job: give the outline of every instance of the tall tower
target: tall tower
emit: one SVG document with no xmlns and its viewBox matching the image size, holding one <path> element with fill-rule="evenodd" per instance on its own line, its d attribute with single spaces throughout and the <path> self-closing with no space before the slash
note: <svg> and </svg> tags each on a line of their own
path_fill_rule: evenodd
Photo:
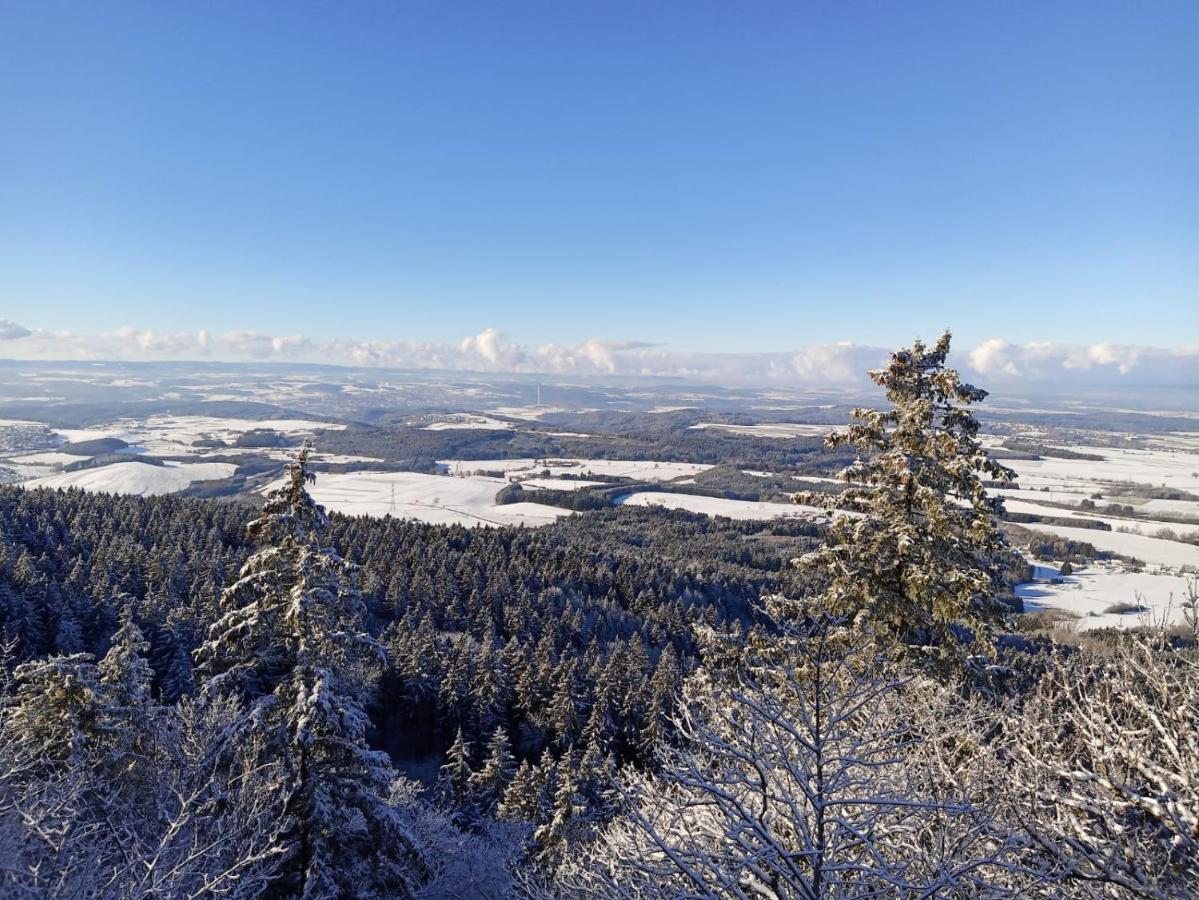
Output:
<svg viewBox="0 0 1199 900">
<path fill-rule="evenodd" d="M 537 385 L 537 399 L 536 404 L 539 408 L 542 404 L 541 391 L 541 385 L 540 381 Z"/>
</svg>

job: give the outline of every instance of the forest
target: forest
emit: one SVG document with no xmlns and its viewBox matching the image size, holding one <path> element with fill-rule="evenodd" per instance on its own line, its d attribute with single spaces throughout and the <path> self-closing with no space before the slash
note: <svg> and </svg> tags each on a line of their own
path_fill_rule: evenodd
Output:
<svg viewBox="0 0 1199 900">
<path fill-rule="evenodd" d="M 1191 590 L 1182 627 L 1148 627 L 1079 646 L 1019 630 L 1012 588 L 1026 565 L 987 485 L 1013 477 L 981 447 L 973 407 L 987 396 L 947 367 L 948 333 L 930 347 L 917 341 L 872 375 L 887 400 L 827 439 L 764 442 L 699 430 L 686 448 L 629 432 L 639 457 L 723 462 L 697 489 L 778 498 L 789 494 L 783 481 L 754 482 L 736 469 L 766 455 L 841 469 L 842 490 L 796 493 L 796 501 L 828 507 L 829 525 L 787 519 L 743 522 L 648 508 L 590 508 L 541 528 L 469 528 L 328 514 L 312 500 L 308 447 L 300 448 L 262 504 L 172 497 L 140 498 L 0 486 L 0 895 L 7 897 L 476 897 L 480 898 L 1187 897 L 1199 892 L 1199 592 Z M 396 429 L 375 451 L 392 460 L 449 456 L 443 433 Z M 483 434 L 498 454 L 530 455 L 520 436 Z M 1093 547 L 1036 547 L 1084 562 Z"/>
</svg>

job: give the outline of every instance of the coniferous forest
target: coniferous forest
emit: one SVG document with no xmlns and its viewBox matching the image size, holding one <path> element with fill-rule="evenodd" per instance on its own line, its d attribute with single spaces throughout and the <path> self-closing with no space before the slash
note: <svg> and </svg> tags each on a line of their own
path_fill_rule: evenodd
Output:
<svg viewBox="0 0 1199 900">
<path fill-rule="evenodd" d="M 1145 628 L 1101 644 L 1074 646 L 1018 631 L 1011 589 L 1023 562 L 997 525 L 1002 506 L 985 488 L 1013 475 L 983 450 L 973 409 L 987 397 L 947 366 L 948 337 L 900 350 L 872 377 L 887 399 L 828 440 L 849 461 L 842 490 L 796 497 L 830 508 L 831 525 L 796 520 L 738 521 L 649 508 L 587 510 L 537 529 L 436 526 L 401 519 L 331 516 L 312 500 L 308 451 L 301 448 L 263 504 L 0 488 L 0 892 L 3 897 L 531 897 L 739 897 L 1187 897 L 1199 892 L 1199 603 L 1192 595 L 1186 628 Z"/>
</svg>

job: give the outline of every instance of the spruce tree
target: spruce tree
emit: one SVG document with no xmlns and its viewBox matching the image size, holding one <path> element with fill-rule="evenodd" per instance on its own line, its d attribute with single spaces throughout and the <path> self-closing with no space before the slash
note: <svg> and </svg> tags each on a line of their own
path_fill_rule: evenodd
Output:
<svg viewBox="0 0 1199 900">
<path fill-rule="evenodd" d="M 85 762 L 94 750 L 101 731 L 99 723 L 103 701 L 98 672 L 91 654 L 75 654 L 34 660 L 17 666 L 13 672 L 13 680 L 17 686 L 15 696 L 3 711 L 4 729 L 20 736 L 27 746 L 35 748 L 39 768 L 51 768 L 62 762 Z"/>
<path fill-rule="evenodd" d="M 363 705 L 368 687 L 382 660 L 381 646 L 364 630 L 365 609 L 348 564 L 334 551 L 319 544 L 326 521 L 323 509 L 308 495 L 307 445 L 288 466 L 283 484 L 268 493 L 261 515 L 250 524 L 248 533 L 263 546 L 245 562 L 237 581 L 221 595 L 224 612 L 197 653 L 198 671 L 208 692 L 230 692 L 243 697 L 268 737 L 268 752 L 285 765 L 284 791 L 290 824 L 277 892 L 308 897 L 339 896 L 407 896 L 422 867 L 407 827 L 386 799 L 394 773 L 385 754 L 370 750 L 365 740 L 369 724 Z"/>
<path fill-rule="evenodd" d="M 113 777 L 112 787 L 131 799 L 148 796 L 155 776 L 151 759 L 158 710 L 151 696 L 151 685 L 154 674 L 146 658 L 149 644 L 133 620 L 131 609 L 126 606 L 108 652 L 97 666 L 102 702 L 98 715 L 107 773 Z"/>
<path fill-rule="evenodd" d="M 506 787 L 511 780 L 516 769 L 516 763 L 506 731 L 500 727 L 495 730 L 489 743 L 487 755 L 480 770 L 472 776 L 470 780 L 476 796 L 486 812 L 493 813 L 503 797 Z"/>
<path fill-rule="evenodd" d="M 851 513 L 835 517 L 825 546 L 796 560 L 800 570 L 827 584 L 821 603 L 825 610 L 872 623 L 871 630 L 904 651 L 943 665 L 961 660 L 972 640 L 972 651 L 989 653 L 988 628 L 1002 617 L 1004 607 L 996 598 L 1000 588 L 1000 560 L 1007 547 L 993 520 L 1000 502 L 987 497 L 979 472 L 1003 483 L 1015 475 L 989 457 L 977 437 L 979 426 L 969 407 L 985 398 L 986 392 L 964 382 L 946 363 L 951 337 L 946 331 L 931 349 L 917 339 L 911 348 L 895 352 L 886 368 L 870 372 L 871 379 L 884 389 L 889 409 L 854 409 L 855 423 L 826 439 L 830 450 L 847 445 L 858 451 L 858 459 L 839 474 L 848 486 L 838 496 L 797 494 L 796 502 L 817 502 Z"/>
</svg>

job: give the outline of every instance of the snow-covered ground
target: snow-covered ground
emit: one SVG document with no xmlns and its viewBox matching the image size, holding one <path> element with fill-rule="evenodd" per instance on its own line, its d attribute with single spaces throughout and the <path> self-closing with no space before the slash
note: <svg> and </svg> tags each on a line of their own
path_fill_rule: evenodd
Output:
<svg viewBox="0 0 1199 900">
<path fill-rule="evenodd" d="M 310 491 L 315 500 L 331 510 L 351 515 L 391 516 L 416 519 L 436 524 L 460 524 L 468 526 L 528 524 L 539 525 L 569 514 L 568 510 L 533 503 L 495 504 L 495 495 L 509 483 L 504 479 L 475 476 L 453 477 L 406 472 L 320 473 Z M 280 483 L 275 482 L 263 491 Z"/>
<path fill-rule="evenodd" d="M 1131 482 L 1144 485 L 1199 491 L 1199 454 L 1182 450 L 1154 449 L 1131 449 L 1081 446 L 1070 449 L 1103 457 L 1103 460 L 1078 460 L 1047 457 L 1035 460 L 1002 458 L 1002 451 L 997 451 L 1003 463 L 1018 473 L 1019 485 L 1024 488 L 1047 486 L 1051 488 L 1103 490 L 1109 482 Z"/>
<path fill-rule="evenodd" d="M 1057 568 L 1038 564 L 1035 568 L 1035 581 L 1018 586 L 1016 593 L 1024 599 L 1027 612 L 1048 608 L 1058 609 L 1078 616 L 1073 625 L 1081 630 L 1103 627 L 1133 627 L 1147 623 L 1148 616 L 1158 621 L 1165 620 L 1174 623 L 1181 620 L 1180 602 L 1187 596 L 1188 578 L 1180 575 L 1157 573 L 1135 573 L 1122 571 L 1118 566 L 1099 563 L 1088 566 L 1081 572 L 1062 577 Z M 1114 604 L 1139 604 L 1150 608 L 1149 614 L 1107 612 Z"/>
<path fill-rule="evenodd" d="M 689 427 L 696 429 L 715 429 L 740 434 L 782 439 L 800 437 L 824 437 L 833 432 L 844 430 L 844 426 L 835 426 L 823 424 L 775 423 L 751 425 L 742 425 L 719 423 L 701 423 Z"/>
<path fill-rule="evenodd" d="M 490 414 L 531 421 L 535 421 L 546 414 L 566 412 L 562 408 L 540 405 L 532 405 L 528 406 L 501 406 L 488 410 Z"/>
<path fill-rule="evenodd" d="M 234 474 L 237 466 L 227 463 L 180 463 L 168 462 L 161 466 L 132 461 L 52 475 L 23 482 L 22 486 L 28 488 L 80 488 L 89 492 L 147 496 L 174 493 L 185 489 L 194 482 L 224 479 Z"/>
<path fill-rule="evenodd" d="M 1199 570 L 1199 546 L 1135 534 L 1129 534 L 1091 529 L 1031 523 L 1020 526 L 1042 533 L 1056 535 L 1078 541 L 1090 543 L 1098 549 L 1109 551 L 1136 558 L 1147 564 L 1177 568 L 1189 566 Z"/>
<path fill-rule="evenodd" d="M 465 414 L 458 414 L 445 417 L 424 426 L 423 430 L 437 431 L 446 430 L 511 430 L 513 427 L 512 423 L 486 416 Z"/>
<path fill-rule="evenodd" d="M 24 464 L 39 466 L 63 466 L 73 463 L 77 463 L 86 458 L 81 456 L 57 451 L 46 451 L 42 452 L 25 453 L 8 457 L 7 459 Z"/>
<path fill-rule="evenodd" d="M 640 460 L 573 459 L 551 458 L 543 461 L 543 465 L 532 459 L 462 460 L 445 460 L 437 462 L 453 475 L 471 474 L 478 471 L 500 471 L 515 475 L 541 473 L 548 469 L 551 478 L 567 474 L 576 476 L 599 475 L 611 477 L 624 477 L 634 480 L 663 482 L 686 477 L 692 477 L 710 468 L 708 464 L 645 461 Z"/>
<path fill-rule="evenodd" d="M 547 489 L 572 491 L 587 487 L 609 485 L 605 482 L 583 480 L 555 478 L 530 478 L 518 482 L 524 489 Z"/>
<path fill-rule="evenodd" d="M 1180 536 L 1199 534 L 1199 524 L 1178 524 L 1161 521 L 1144 519 L 1133 519 L 1105 516 L 1098 512 L 1083 510 L 1069 510 L 1018 499 L 1005 499 L 1005 508 L 1010 512 L 1059 517 L 1069 519 L 1082 519 L 1103 522 L 1116 531 L 1123 529 L 1143 535 L 1153 536 L 1162 529 L 1169 529 Z"/>
<path fill-rule="evenodd" d="M 102 438 L 118 438 L 145 452 L 167 455 L 197 454 L 207 452 L 193 446 L 195 441 L 214 438 L 231 444 L 243 433 L 257 429 L 264 429 L 295 437 L 311 434 L 318 430 L 343 430 L 345 425 L 297 419 L 252 420 L 202 416 L 182 416 L 156 415 L 143 420 L 121 420 L 105 426 L 83 429 L 59 429 L 58 433 L 72 443 Z"/>
<path fill-rule="evenodd" d="M 616 498 L 616 503 L 622 505 L 659 506 L 666 508 L 680 509 L 703 514 L 745 520 L 765 520 L 782 517 L 799 518 L 828 517 L 828 511 L 815 507 L 781 503 L 746 501 L 673 493 L 649 492 L 636 492 Z"/>
</svg>

